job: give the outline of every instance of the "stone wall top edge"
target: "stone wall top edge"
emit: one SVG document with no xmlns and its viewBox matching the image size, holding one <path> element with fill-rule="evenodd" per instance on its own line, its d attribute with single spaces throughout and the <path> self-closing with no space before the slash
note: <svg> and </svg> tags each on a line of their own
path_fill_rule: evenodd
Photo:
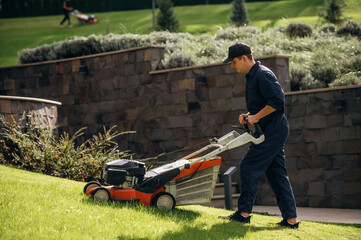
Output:
<svg viewBox="0 0 361 240">
<path fill-rule="evenodd" d="M 28 101 L 39 102 L 48 104 L 59 105 L 59 106 L 63 104 L 60 102 L 55 101 L 51 100 L 36 98 L 28 97 L 10 96 L 0 95 L 0 100 L 4 100 L 21 101 Z"/>
<path fill-rule="evenodd" d="M 275 54 L 273 55 L 269 55 L 258 57 L 255 58 L 255 60 L 271 59 L 272 58 L 290 58 L 293 56 L 289 55 L 279 54 Z"/>
<path fill-rule="evenodd" d="M 152 71 L 151 70 L 150 75 L 154 75 L 164 73 L 179 71 L 189 70 L 203 68 L 209 67 L 216 66 L 226 65 L 230 63 L 222 64 L 224 63 L 214 63 L 214 64 L 196 65 L 185 67 L 174 68 L 161 70 Z"/>
<path fill-rule="evenodd" d="M 175 68 L 162 70 L 152 71 L 149 73 L 152 75 L 158 74 L 171 72 L 188 70 L 195 69 L 204 68 L 209 67 L 226 65 L 230 65 L 232 63 L 211 63 L 213 64 L 196 65 L 192 66 Z M 255 59 L 255 60 L 259 60 L 277 58 L 289 58 L 292 56 L 288 55 L 274 54 L 276 55 L 269 55 L 256 58 Z"/>
<path fill-rule="evenodd" d="M 314 93 L 325 92 L 329 92 L 333 91 L 342 90 L 352 89 L 361 88 L 361 85 L 352 85 L 348 86 L 344 86 L 331 88 L 321 88 L 317 89 L 305 90 L 297 91 L 285 92 L 285 95 L 296 95 Z"/>
<path fill-rule="evenodd" d="M 137 51 L 138 50 L 152 48 L 165 48 L 165 46 L 155 45 L 150 45 L 146 46 L 132 48 L 119 50 L 95 54 L 88 55 L 70 58 L 62 59 L 47 61 L 31 63 L 14 65 L 10 66 L 4 66 L 0 67 L 0 69 L 4 69 L 15 68 L 24 67 L 35 66 L 40 65 L 57 63 L 70 61 L 82 59 L 98 57 L 122 53 L 127 52 Z"/>
</svg>

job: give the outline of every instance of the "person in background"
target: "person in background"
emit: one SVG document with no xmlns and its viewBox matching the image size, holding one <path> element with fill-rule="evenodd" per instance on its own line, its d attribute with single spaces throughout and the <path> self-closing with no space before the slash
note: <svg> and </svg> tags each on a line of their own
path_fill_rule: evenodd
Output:
<svg viewBox="0 0 361 240">
<path fill-rule="evenodd" d="M 63 24 L 67 19 L 68 21 L 68 27 L 72 27 L 69 14 L 73 11 L 73 8 L 71 7 L 70 0 L 65 0 L 63 3 L 64 17 L 60 24 L 61 29 Z"/>
<path fill-rule="evenodd" d="M 279 208 L 282 214 L 283 220 L 278 225 L 290 228 L 299 228 L 299 223 L 296 219 L 297 216 L 295 199 L 286 168 L 285 163 L 284 145 L 288 135 L 289 127 L 288 121 L 284 113 L 284 104 L 285 100 L 284 93 L 274 73 L 259 62 L 254 60 L 251 49 L 247 44 L 236 43 L 229 48 L 228 58 L 223 63 L 232 62 L 231 67 L 240 73 L 246 74 L 246 90 L 245 94 L 248 113 L 240 114 L 238 119 L 241 124 L 251 123 L 252 124 L 258 123 L 262 130 L 265 136 L 265 141 L 258 145 L 252 144 L 249 148 L 240 165 L 241 179 L 241 194 L 238 200 L 238 211 L 229 216 L 221 217 L 227 219 L 244 223 L 250 223 L 251 215 L 260 176 L 265 174 L 275 194 Z"/>
</svg>

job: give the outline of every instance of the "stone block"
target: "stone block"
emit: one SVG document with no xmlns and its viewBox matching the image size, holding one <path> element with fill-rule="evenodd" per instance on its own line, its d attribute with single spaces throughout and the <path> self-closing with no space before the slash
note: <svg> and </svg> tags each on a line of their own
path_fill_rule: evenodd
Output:
<svg viewBox="0 0 361 240">
<path fill-rule="evenodd" d="M 217 76 L 213 75 L 211 76 L 207 76 L 207 87 L 209 88 L 213 88 L 217 87 Z"/>
<path fill-rule="evenodd" d="M 325 206 L 325 202 L 327 201 L 327 197 L 325 196 L 310 196 L 309 198 L 308 207 L 318 207 Z"/>
<path fill-rule="evenodd" d="M 291 182 L 293 192 L 296 197 L 301 196 L 307 196 L 308 186 L 308 184 L 303 182 Z"/>
<path fill-rule="evenodd" d="M 290 129 L 291 131 L 296 130 L 303 130 L 305 127 L 305 121 L 304 117 L 290 117 L 289 120 Z"/>
<path fill-rule="evenodd" d="M 298 169 L 297 168 L 297 159 L 299 158 L 295 157 L 287 157 L 286 155 L 286 168 L 290 170 Z"/>
<path fill-rule="evenodd" d="M 199 100 L 200 101 L 208 101 L 209 99 L 209 89 L 203 86 L 199 87 L 199 88 L 195 90 L 195 94 Z"/>
<path fill-rule="evenodd" d="M 305 140 L 304 135 L 302 130 L 293 130 L 295 131 L 291 131 L 290 130 L 289 135 L 287 139 L 287 143 L 293 143 L 291 144 L 305 142 Z"/>
<path fill-rule="evenodd" d="M 172 139 L 172 131 L 168 129 L 155 129 L 151 131 L 151 140 L 154 141 L 162 141 Z"/>
<path fill-rule="evenodd" d="M 178 89 L 181 90 L 195 90 L 196 88 L 196 79 L 192 78 L 194 79 L 188 79 L 178 80 Z"/>
<path fill-rule="evenodd" d="M 326 195 L 337 196 L 343 195 L 344 193 L 344 183 L 341 181 L 336 181 L 334 182 L 327 182 L 326 185 Z"/>
<path fill-rule="evenodd" d="M 311 168 L 312 164 L 312 157 L 310 156 L 304 156 L 302 157 L 298 157 L 296 163 L 297 169 L 307 169 Z"/>
<path fill-rule="evenodd" d="M 220 87 L 216 88 L 217 90 L 217 95 L 216 93 L 217 99 L 228 99 L 232 98 L 232 87 Z"/>
<path fill-rule="evenodd" d="M 350 127 L 340 127 L 340 131 L 339 138 L 341 140 L 352 140 L 357 141 L 358 137 L 359 136 L 361 135 L 359 131 L 361 128 L 357 126 L 352 126 Z"/>
<path fill-rule="evenodd" d="M 348 141 L 343 141 L 344 145 L 344 150 L 345 152 L 350 154 L 351 153 L 361 153 L 361 141 L 359 140 L 346 140 Z"/>
<path fill-rule="evenodd" d="M 225 75 L 217 75 L 216 79 L 217 83 L 217 87 L 221 87 L 234 86 L 235 84 L 234 74 L 227 74 Z"/>
<path fill-rule="evenodd" d="M 322 141 L 324 142 L 317 142 L 317 153 L 321 155 L 329 155 L 340 154 L 344 153 L 345 147 L 344 149 L 344 145 L 342 141 L 335 141 L 331 142 L 327 141 Z"/>
<path fill-rule="evenodd" d="M 191 127 L 192 125 L 192 119 L 190 117 L 182 116 L 169 116 L 167 117 L 166 118 L 167 122 L 166 127 L 170 128 L 187 127 Z"/>
<path fill-rule="evenodd" d="M 342 201 L 342 207 L 344 208 L 357 209 L 361 209 L 361 194 L 356 194 L 358 195 L 344 195 L 341 197 Z"/>
<path fill-rule="evenodd" d="M 144 50 L 143 49 L 141 50 L 136 51 L 136 62 L 143 62 L 144 60 Z"/>
<path fill-rule="evenodd" d="M 335 141 L 339 140 L 339 135 L 340 131 L 338 127 L 329 127 L 331 128 L 313 129 L 307 130 L 306 128 L 303 132 L 303 135 L 306 142 L 311 142 L 326 141 L 324 140 L 331 141 Z"/>
<path fill-rule="evenodd" d="M 151 64 L 150 66 L 149 62 L 137 62 L 135 65 L 135 72 L 136 74 L 149 73 L 151 69 Z"/>
<path fill-rule="evenodd" d="M 232 106 L 232 110 L 236 110 L 245 109 L 246 107 L 246 103 L 244 99 L 245 98 L 239 97 L 235 98 L 232 98 L 231 100 Z"/>
<path fill-rule="evenodd" d="M 352 116 L 351 114 L 346 112 L 346 113 L 343 114 L 344 119 L 343 124 L 343 126 L 348 127 L 353 126 Z"/>
<path fill-rule="evenodd" d="M 327 128 L 327 116 L 323 115 L 317 115 L 307 116 L 306 114 L 305 121 L 305 128 L 310 129 Z"/>
<path fill-rule="evenodd" d="M 124 67 L 124 72 L 126 76 L 133 75 L 136 73 L 135 70 L 135 64 L 131 63 L 133 64 L 125 64 Z"/>
<path fill-rule="evenodd" d="M 11 101 L 9 100 L 0 100 L 0 113 L 11 113 Z"/>
<path fill-rule="evenodd" d="M 308 185 L 308 195 L 313 196 L 324 196 L 325 194 L 325 185 L 323 181 L 319 181 L 317 182 L 309 182 Z"/>
<path fill-rule="evenodd" d="M 309 103 L 306 106 L 306 115 L 315 115 L 323 114 L 327 115 L 331 113 L 331 108 L 333 108 L 333 104 L 332 102 L 318 101 L 312 101 L 311 98 Z"/>
<path fill-rule="evenodd" d="M 316 154 L 316 144 L 312 143 L 298 143 L 296 144 L 288 144 L 285 146 L 285 150 L 286 156 L 293 157 L 308 157 L 308 156 Z"/>
<path fill-rule="evenodd" d="M 232 91 L 233 97 L 243 97 L 244 99 L 245 95 L 245 84 L 238 84 L 234 86 L 233 85 Z"/>
<path fill-rule="evenodd" d="M 308 207 L 309 205 L 309 197 L 307 196 L 300 196 L 296 197 L 296 203 L 297 207 Z"/>
<path fill-rule="evenodd" d="M 328 115 L 327 118 L 327 123 L 328 127 L 333 127 L 338 126 L 336 127 L 342 126 L 343 120 L 343 115 L 341 114 L 338 114 L 334 115 Z"/>
<path fill-rule="evenodd" d="M 354 112 L 351 114 L 352 124 L 355 125 L 361 125 L 361 112 Z"/>
<path fill-rule="evenodd" d="M 356 167 L 352 168 L 348 167 L 346 168 L 342 168 L 342 180 L 345 182 L 361 182 L 361 169 L 360 167 Z"/>
<path fill-rule="evenodd" d="M 336 155 L 332 155 L 333 166 L 331 167 L 335 168 L 352 167 L 356 167 L 357 165 L 357 155 L 355 154 L 334 154 Z"/>
<path fill-rule="evenodd" d="M 128 53 L 128 63 L 130 63 L 131 64 L 136 62 L 136 53 L 133 51 L 129 52 Z"/>
<path fill-rule="evenodd" d="M 318 168 L 314 169 L 303 169 L 299 170 L 299 182 L 304 182 L 319 181 L 323 179 L 323 175 L 324 169 L 322 168 Z"/>
<path fill-rule="evenodd" d="M 187 113 L 188 113 L 188 108 L 187 104 L 175 104 L 177 105 L 172 105 L 162 106 L 162 113 L 164 116 L 171 115 L 183 115 Z"/>
<path fill-rule="evenodd" d="M 342 181 L 342 170 L 340 169 L 328 169 L 326 168 L 323 174 L 324 174 L 323 177 L 325 181 L 330 182 L 338 181 Z"/>
<path fill-rule="evenodd" d="M 358 182 L 345 182 L 343 183 L 344 195 L 354 195 L 361 194 L 361 183 L 360 181 Z"/>
<path fill-rule="evenodd" d="M 4 83 L 3 87 L 4 85 L 4 90 L 15 90 L 15 85 L 16 79 L 5 79 L 3 85 Z"/>
<path fill-rule="evenodd" d="M 291 100 L 293 106 L 296 105 L 301 104 L 305 104 L 309 102 L 308 97 L 308 95 L 306 94 L 300 94 L 296 95 L 292 95 L 290 96 L 292 100 L 292 102 Z"/>
<path fill-rule="evenodd" d="M 186 102 L 199 102 L 200 100 L 196 94 L 196 92 L 191 90 L 187 90 L 185 91 L 186 97 Z"/>
<path fill-rule="evenodd" d="M 145 49 L 143 52 L 143 56 L 144 56 L 143 60 L 146 61 L 150 61 L 151 59 L 151 49 Z"/>
<path fill-rule="evenodd" d="M 291 107 L 293 108 L 287 109 L 287 115 L 289 118 L 300 117 L 304 117 L 306 114 L 306 104 L 304 103 L 300 103 L 302 104 L 295 104 Z"/>
<path fill-rule="evenodd" d="M 223 73 L 223 69 L 218 68 L 214 66 L 209 66 L 211 67 L 207 67 L 203 70 L 205 70 L 205 74 L 208 75 L 218 75 Z"/>
</svg>

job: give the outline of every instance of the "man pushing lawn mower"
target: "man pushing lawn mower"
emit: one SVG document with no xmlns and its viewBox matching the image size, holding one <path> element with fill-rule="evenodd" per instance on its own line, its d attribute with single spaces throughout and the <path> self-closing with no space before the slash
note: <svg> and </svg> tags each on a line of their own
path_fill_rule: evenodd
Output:
<svg viewBox="0 0 361 240">
<path fill-rule="evenodd" d="M 283 220 L 276 224 L 290 228 L 298 228 L 295 199 L 286 168 L 285 163 L 284 145 L 287 137 L 289 128 L 288 121 L 284 114 L 284 93 L 276 77 L 272 71 L 254 60 L 251 49 L 248 45 L 238 43 L 229 47 L 228 57 L 223 63 L 232 62 L 231 65 L 237 72 L 246 74 L 246 92 L 245 94 L 248 113 L 239 115 L 239 123 L 244 124 L 248 123 L 253 124 L 258 123 L 265 136 L 265 141 L 257 145 L 252 143 L 241 163 L 240 167 L 241 177 L 241 194 L 238 200 L 238 211 L 231 215 L 223 218 L 244 223 L 250 223 L 251 215 L 255 196 L 258 186 L 258 181 L 261 176 L 265 174 L 275 194 L 279 208 L 282 214 Z"/>
<path fill-rule="evenodd" d="M 69 14 L 73 11 L 73 8 L 71 7 L 70 0 L 65 0 L 63 3 L 64 17 L 62 21 L 61 20 L 60 25 L 61 29 L 63 24 L 67 19 L 68 21 L 68 27 L 72 27 Z"/>
</svg>

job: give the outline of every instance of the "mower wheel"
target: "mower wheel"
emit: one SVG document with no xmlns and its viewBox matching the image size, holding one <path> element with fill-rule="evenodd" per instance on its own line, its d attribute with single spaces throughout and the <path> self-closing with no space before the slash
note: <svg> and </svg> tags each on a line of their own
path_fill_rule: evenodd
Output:
<svg viewBox="0 0 361 240">
<path fill-rule="evenodd" d="M 101 187 L 101 184 L 95 181 L 90 181 L 92 182 L 88 182 L 84 187 L 83 192 L 85 195 L 86 193 L 88 190 L 88 189 L 96 187 Z"/>
<path fill-rule="evenodd" d="M 175 198 L 170 194 L 166 192 L 162 192 L 157 195 L 156 196 L 153 201 L 153 205 L 157 207 L 158 209 L 162 210 L 166 210 L 166 211 L 170 210 L 175 207 L 175 202 L 176 204 Z"/>
<path fill-rule="evenodd" d="M 98 187 L 92 191 L 91 196 L 94 200 L 102 202 L 106 202 L 112 199 L 110 193 L 106 188 L 102 187 Z"/>
</svg>

